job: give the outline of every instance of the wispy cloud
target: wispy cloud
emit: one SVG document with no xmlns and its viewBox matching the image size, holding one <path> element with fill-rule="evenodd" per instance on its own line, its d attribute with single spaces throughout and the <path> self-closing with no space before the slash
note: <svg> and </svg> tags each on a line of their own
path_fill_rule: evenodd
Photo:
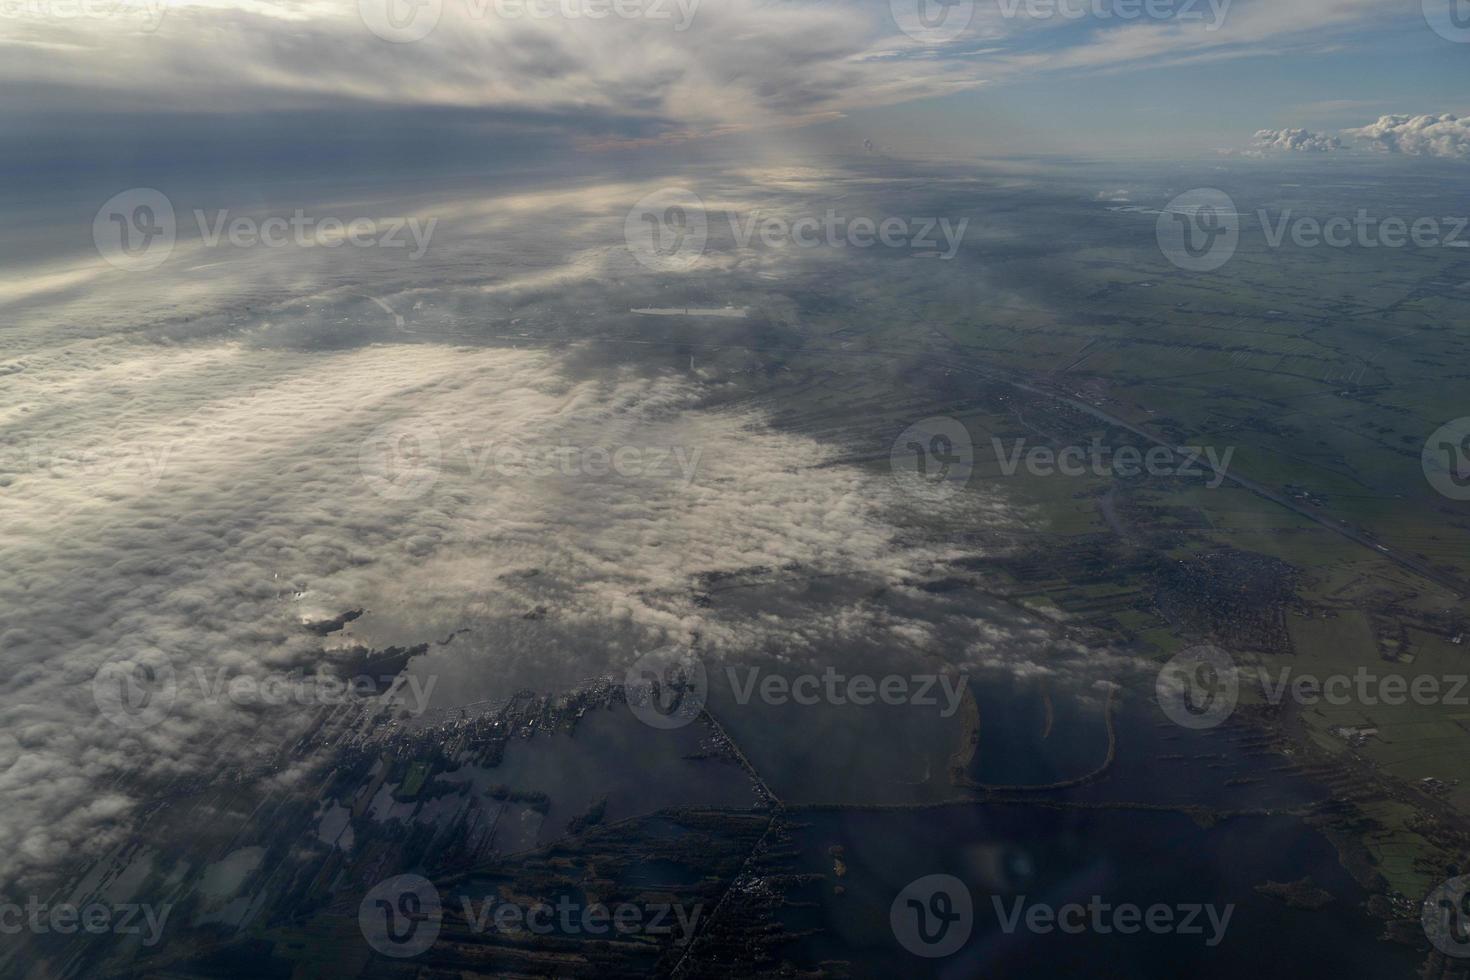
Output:
<svg viewBox="0 0 1470 980">
<path fill-rule="evenodd" d="M 1402 12 L 1384 0 L 1236 0 L 1205 20 L 1043 17 L 1005 16 L 998 5 L 976 3 L 970 28 L 947 43 L 931 44 L 900 33 L 885 4 L 761 3 L 754 0 L 666 4 L 670 19 L 503 16 L 495 3 L 445 0 L 431 32 L 412 43 L 392 43 L 373 34 L 354 4 L 224 2 L 167 4 L 153 23 L 126 17 L 57 18 L 21 13 L 4 21 L 9 49 L 0 67 L 0 108 L 232 113 L 374 106 L 429 106 L 474 110 L 533 129 L 560 128 L 593 146 L 671 140 L 825 120 L 861 108 L 894 105 L 1055 72 L 1109 72 L 1318 50 L 1373 20 Z"/>
</svg>

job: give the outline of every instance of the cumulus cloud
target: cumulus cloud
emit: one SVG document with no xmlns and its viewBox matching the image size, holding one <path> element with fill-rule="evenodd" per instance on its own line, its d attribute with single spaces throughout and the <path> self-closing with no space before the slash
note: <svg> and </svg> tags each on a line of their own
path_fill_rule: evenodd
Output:
<svg viewBox="0 0 1470 980">
<path fill-rule="evenodd" d="M 1445 113 L 1417 115 L 1384 115 L 1372 124 L 1344 131 L 1344 135 L 1362 141 L 1374 150 L 1387 153 L 1455 159 L 1470 159 L 1470 118 Z"/>
<path fill-rule="evenodd" d="M 1303 129 L 1290 128 L 1277 130 L 1267 129 L 1259 130 L 1254 135 L 1254 147 L 1261 150 L 1272 151 L 1313 152 L 1332 152 L 1342 149 L 1343 144 L 1339 138 Z"/>
</svg>

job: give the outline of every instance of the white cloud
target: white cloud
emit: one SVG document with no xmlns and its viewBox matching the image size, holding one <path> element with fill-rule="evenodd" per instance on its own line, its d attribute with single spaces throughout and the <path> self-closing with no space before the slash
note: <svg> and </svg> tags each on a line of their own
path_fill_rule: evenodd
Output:
<svg viewBox="0 0 1470 980">
<path fill-rule="evenodd" d="M 358 4 L 287 6 L 178 4 L 148 33 L 125 19 L 8 19 L 17 44 L 0 62 L 1 104 L 33 109 L 41 101 L 88 107 L 223 112 L 371 106 L 428 106 L 496 112 L 534 129 L 552 124 L 592 137 L 640 135 L 676 138 L 689 132 L 713 133 L 823 118 L 854 107 L 901 102 L 979 84 L 958 65 L 946 60 L 887 61 L 870 56 L 871 39 L 881 27 L 877 12 L 810 3 L 772 4 L 738 0 L 694 4 L 689 28 L 680 32 L 670 20 L 501 17 L 493 5 L 449 1 L 434 31 L 416 43 L 389 43 L 369 32 L 357 15 Z M 673 2 L 656 8 L 678 14 Z"/>
<path fill-rule="evenodd" d="M 1299 152 L 1332 152 L 1342 149 L 1342 142 L 1339 138 L 1303 129 L 1284 129 L 1276 130 L 1265 129 L 1255 132 L 1253 147 L 1263 150 Z"/>
<path fill-rule="evenodd" d="M 1344 130 L 1345 136 L 1363 141 L 1374 150 L 1388 153 L 1458 159 L 1470 159 L 1470 118 L 1446 113 L 1417 115 L 1384 115 L 1374 123 L 1359 128 Z"/>
<path fill-rule="evenodd" d="M 923 644 L 930 634 L 872 602 L 785 602 L 777 612 L 693 601 L 701 573 L 801 566 L 790 578 L 832 574 L 892 589 L 926 573 L 941 549 L 896 531 L 890 518 L 908 504 L 883 471 L 835 463 L 842 448 L 775 428 L 760 410 L 701 408 L 715 381 L 695 373 L 637 371 L 573 347 L 565 353 L 427 343 L 420 300 L 478 323 L 513 300 L 519 316 L 536 314 L 538 290 L 607 303 L 612 279 L 628 282 L 639 268 L 625 249 L 608 244 L 640 188 L 614 185 L 443 204 L 460 217 L 417 268 L 394 268 L 375 253 L 255 249 L 217 255 L 182 239 L 170 262 L 144 276 L 81 265 L 39 293 L 13 288 L 27 270 L 0 275 L 0 293 L 17 311 L 0 392 L 0 484 L 6 502 L 0 536 L 0 645 L 10 666 L 0 681 L 0 830 L 12 844 L 0 857 L 0 880 L 47 871 L 124 839 L 136 808 L 171 781 L 264 762 L 305 720 L 294 706 L 262 710 L 206 700 L 186 684 L 165 722 L 130 734 L 99 714 L 90 686 L 99 664 L 117 653 L 167 656 L 181 671 L 226 669 L 244 675 L 333 662 L 345 644 L 310 635 L 300 621 L 364 607 L 349 634 L 371 648 L 436 641 L 468 624 L 478 632 L 496 682 L 554 687 L 632 661 L 636 646 L 699 637 L 713 651 L 802 652 L 847 634 Z M 499 471 L 492 447 L 674 448 L 698 454 L 692 481 L 668 458 L 661 474 L 596 477 Z M 359 470 L 363 443 L 380 425 L 430 425 L 440 441 L 437 480 L 423 496 L 397 500 L 375 494 Z M 1010 519 L 1004 502 L 976 494 L 952 502 L 954 524 L 992 528 Z M 814 173 L 751 173 L 711 199 L 814 184 Z M 371 281 L 390 308 L 411 314 L 404 334 L 355 279 Z M 339 326 L 356 340 L 328 351 L 304 342 Z M 160 322 L 189 334 L 157 343 Z M 522 619 L 539 605 L 550 609 L 544 621 Z"/>
<path fill-rule="evenodd" d="M 687 31 L 666 20 L 500 17 L 493 3 L 446 0 L 436 29 L 417 43 L 391 44 L 371 34 L 357 15 L 358 3 L 181 2 L 168 5 L 152 31 L 130 18 L 34 18 L 25 4 L 6 23 L 8 50 L 0 65 L 0 108 L 57 107 L 84 110 L 244 112 L 332 107 L 430 106 L 483 111 L 533 129 L 560 128 L 593 142 L 668 140 L 829 119 L 859 108 L 891 105 L 1054 72 L 1091 72 L 1176 66 L 1224 59 L 1316 50 L 1328 39 L 1399 11 L 1386 0 L 1240 0 L 1223 6 L 1220 20 L 1091 20 L 1084 31 L 1069 18 L 1007 17 L 981 2 L 969 33 L 949 44 L 929 46 L 899 33 L 885 4 L 713 0 L 695 5 Z"/>
</svg>

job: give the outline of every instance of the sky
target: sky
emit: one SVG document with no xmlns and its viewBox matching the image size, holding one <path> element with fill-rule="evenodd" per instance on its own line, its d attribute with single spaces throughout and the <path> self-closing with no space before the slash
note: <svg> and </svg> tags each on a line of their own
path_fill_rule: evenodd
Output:
<svg viewBox="0 0 1470 980">
<path fill-rule="evenodd" d="M 0 167 L 50 171 L 81 158 L 148 162 L 216 150 L 233 158 L 263 156 L 275 162 L 430 169 L 450 158 L 486 164 L 643 150 L 715 154 L 773 145 L 784 150 L 874 150 L 900 156 L 1184 156 L 1256 149 L 1256 132 L 1296 129 L 1331 135 L 1376 124 L 1385 116 L 1456 118 L 1470 108 L 1470 97 L 1444 83 L 1470 68 L 1470 16 L 1465 0 L 948 0 L 765 2 L 750 0 L 546 0 L 2 0 L 0 15 L 0 121 L 13 136 Z M 1470 145 L 1463 119 L 1454 118 L 1445 139 L 1419 142 L 1421 152 L 1461 157 Z M 1381 136 L 1344 141 L 1346 150 L 1413 151 Z"/>
</svg>

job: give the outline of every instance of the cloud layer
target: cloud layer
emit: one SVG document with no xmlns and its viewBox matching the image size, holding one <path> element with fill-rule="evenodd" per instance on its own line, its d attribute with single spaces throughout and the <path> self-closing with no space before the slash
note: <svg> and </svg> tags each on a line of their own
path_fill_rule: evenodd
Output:
<svg viewBox="0 0 1470 980">
<path fill-rule="evenodd" d="M 580 0 L 443 1 L 412 8 L 438 12 L 431 32 L 409 43 L 391 43 L 370 30 L 386 1 L 269 3 L 250 0 L 162 3 L 120 1 L 111 16 L 53 17 L 45 4 L 20 4 L 0 40 L 0 109 L 42 113 L 48 110 L 237 113 L 418 106 L 482 112 L 481 124 L 511 124 L 531 134 L 555 131 L 596 142 L 668 140 L 798 124 L 1054 73 L 1099 73 L 1138 68 L 1174 68 L 1235 58 L 1308 54 L 1330 39 L 1402 12 L 1383 0 L 1300 0 L 1289 5 L 1260 0 L 1167 6 L 1163 17 L 1031 16 L 1033 4 L 1018 4 L 1014 16 L 989 3 L 957 4 L 950 13 L 968 26 L 937 41 L 903 33 L 919 3 L 888 3 L 631 0 L 619 4 L 661 16 L 566 16 L 590 6 Z M 528 3 L 553 12 L 554 16 L 531 16 Z"/>
<path fill-rule="evenodd" d="M 160 269 L 133 275 L 90 261 L 0 275 L 0 302 L 16 315 L 0 398 L 0 605 L 8 611 L 0 642 L 9 666 L 0 683 L 0 829 L 13 844 L 0 857 L 0 887 L 53 870 L 126 839 L 143 804 L 195 778 L 264 767 L 310 718 L 300 707 L 213 700 L 193 682 L 196 668 L 212 679 L 333 668 L 355 643 L 375 648 L 439 641 L 468 627 L 476 645 L 433 648 L 462 663 L 476 655 L 476 697 L 523 687 L 553 688 L 632 663 L 639 651 L 697 636 L 708 651 L 799 657 L 857 640 L 897 652 L 936 647 L 931 595 L 911 586 L 950 556 L 949 547 L 899 529 L 894 515 L 914 505 L 881 468 L 838 463 L 845 448 L 771 425 L 769 400 L 741 401 L 731 379 L 689 364 L 608 358 L 608 346 L 548 348 L 573 336 L 617 335 L 635 295 L 645 304 L 679 286 L 647 275 L 622 244 L 623 212 L 644 187 L 601 184 L 422 205 L 421 217 L 453 212 L 420 264 L 389 260 L 377 250 L 213 249 L 184 237 Z M 173 707 L 156 726 L 128 731 L 98 709 L 93 679 L 113 659 L 174 667 L 181 680 Z M 695 267 L 723 284 L 831 261 L 817 250 L 811 255 L 710 253 Z M 978 532 L 1011 520 L 1003 502 L 972 493 L 925 512 Z M 773 185 L 812 190 L 816 174 L 782 171 L 711 184 L 710 201 L 768 196 Z M 737 596 L 771 596 L 773 605 L 701 604 L 695 594 L 721 575 L 743 576 Z M 364 608 L 343 634 L 322 639 L 303 625 Z M 572 473 L 535 464 L 566 447 L 582 453 Z M 520 349 L 485 345 L 472 329 L 528 338 Z M 886 590 L 905 594 L 911 616 L 868 599 Z M 959 652 L 1001 642 L 969 627 Z M 621 471 L 608 465 L 631 448 L 643 465 Z M 666 326 L 653 321 L 631 335 L 634 345 Z M 810 580 L 824 581 L 821 603 L 800 588 Z"/>
<path fill-rule="evenodd" d="M 373 34 L 358 14 L 358 4 L 181 4 L 170 6 L 153 31 L 143 31 L 126 19 L 15 19 L 0 70 L 13 109 L 52 103 L 78 108 L 100 105 L 157 111 L 241 112 L 372 105 L 473 108 L 531 130 L 554 126 L 578 135 L 677 136 L 687 130 L 709 133 L 822 118 L 856 106 L 890 104 L 979 84 L 952 63 L 932 59 L 894 64 L 873 51 L 873 12 L 806 3 L 771 5 L 745 0 L 693 4 L 687 25 L 674 2 L 655 5 L 670 17 L 502 16 L 495 5 L 448 0 L 431 34 L 410 43 L 392 43 Z"/>
</svg>

